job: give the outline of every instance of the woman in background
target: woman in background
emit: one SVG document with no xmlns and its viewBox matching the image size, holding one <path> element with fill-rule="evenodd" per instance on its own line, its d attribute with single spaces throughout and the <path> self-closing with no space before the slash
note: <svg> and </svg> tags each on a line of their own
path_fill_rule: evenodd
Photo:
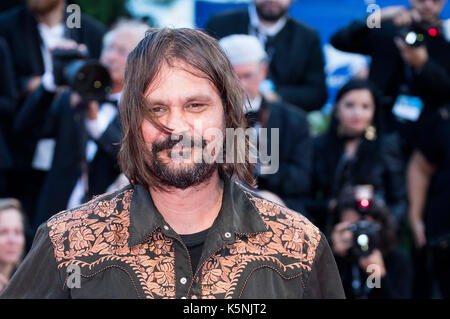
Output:
<svg viewBox="0 0 450 319">
<path fill-rule="evenodd" d="M 18 266 L 23 256 L 25 247 L 25 236 L 24 217 L 20 203 L 20 202 L 14 199 L 0 199 L 0 291 L 2 291 Z"/>
<path fill-rule="evenodd" d="M 312 218 L 314 223 L 328 236 L 330 235 L 334 211 L 338 204 L 336 199 L 339 198 L 341 192 L 348 188 L 363 185 L 370 187 L 377 202 L 388 207 L 390 212 L 395 218 L 397 224 L 404 219 L 406 212 L 406 192 L 404 172 L 404 165 L 397 136 L 383 134 L 379 98 L 376 90 L 372 84 L 365 80 L 352 80 L 341 88 L 337 95 L 329 129 L 325 134 L 314 139 L 313 146 L 313 167 L 311 173 L 311 196 L 306 201 L 306 209 Z"/>
</svg>

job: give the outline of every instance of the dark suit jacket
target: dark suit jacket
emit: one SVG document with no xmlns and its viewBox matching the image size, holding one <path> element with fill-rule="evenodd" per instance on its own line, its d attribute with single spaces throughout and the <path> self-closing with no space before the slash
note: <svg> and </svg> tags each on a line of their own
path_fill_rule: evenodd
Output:
<svg viewBox="0 0 450 319">
<path fill-rule="evenodd" d="M 323 55 L 319 37 L 317 32 L 309 27 L 289 17 L 288 20 L 283 28 L 272 40 L 274 52 L 269 67 L 269 72 L 268 77 L 274 82 L 276 92 L 286 101 L 299 107 L 306 111 L 310 111 L 320 109 L 327 100 L 327 94 L 325 80 Z M 249 30 L 249 16 L 247 10 L 238 10 L 213 16 L 208 22 L 205 28 L 207 32 L 218 39 L 233 34 L 248 34 Z"/>
<path fill-rule="evenodd" d="M 307 216 L 304 211 L 303 200 L 309 191 L 309 173 L 311 169 L 312 143 L 309 134 L 309 130 L 305 112 L 285 103 L 268 103 L 263 100 L 260 112 L 267 110 L 269 118 L 265 126 L 268 130 L 268 151 L 272 150 L 272 162 L 273 160 L 273 146 L 271 142 L 271 129 L 278 128 L 279 132 L 279 169 L 275 174 L 269 174 L 258 176 L 258 188 L 268 190 L 278 195 L 286 204 L 290 208 Z"/>
<path fill-rule="evenodd" d="M 52 101 L 54 94 L 45 91 L 41 86 L 28 98 L 15 122 L 16 131 L 25 130 L 39 138 L 52 137 L 56 139 L 56 146 L 52 166 L 46 177 L 40 196 L 37 209 L 35 227 L 54 214 L 66 208 L 70 197 L 81 174 L 81 165 L 86 149 L 87 135 L 84 125 L 85 113 L 80 107 L 70 108 L 70 91 L 64 92 L 54 100 L 50 107 L 48 101 Z M 107 187 L 114 182 L 120 172 L 117 162 L 117 156 L 122 135 L 120 120 L 117 115 L 101 137 L 95 141 L 98 147 L 95 157 L 88 165 L 89 177 L 89 189 L 88 198 L 106 191 Z"/>
<path fill-rule="evenodd" d="M 17 111 L 19 111 L 25 98 L 24 94 L 24 90 L 30 77 L 44 74 L 44 64 L 40 47 L 42 42 L 38 29 L 36 20 L 34 16 L 24 5 L 4 12 L 0 16 L 0 36 L 3 36 L 7 42 L 12 53 L 14 74 L 18 93 L 19 93 L 19 103 Z M 66 37 L 74 40 L 79 43 L 84 43 L 87 47 L 91 58 L 99 58 L 101 52 L 103 36 L 106 30 L 103 25 L 89 17 L 81 15 L 81 28 L 65 29 Z M 14 135 L 11 149 L 15 162 L 15 167 L 19 169 L 29 169 L 37 141 L 32 139 L 27 135 Z M 65 13 L 63 21 L 66 21 L 67 13 Z"/>
<path fill-rule="evenodd" d="M 12 167 L 13 163 L 12 157 L 9 150 L 8 143 L 11 123 L 16 106 L 16 93 L 14 85 L 14 81 L 11 56 L 6 42 L 0 37 L 0 60 L 2 65 L 0 69 L 0 170 L 8 169 Z"/>
<path fill-rule="evenodd" d="M 19 91 L 23 90 L 30 76 L 41 75 L 44 73 L 44 65 L 40 47 L 42 42 L 34 15 L 24 6 L 21 6 L 2 13 L 0 16 L 0 35 L 5 38 L 11 50 L 13 57 L 14 69 Z M 66 37 L 74 40 L 79 43 L 84 43 L 87 47 L 91 58 L 98 58 L 101 52 L 103 36 L 106 30 L 104 26 L 95 20 L 84 15 L 81 15 L 81 28 L 65 29 Z M 65 23 L 67 16 L 66 11 L 63 20 Z"/>
<path fill-rule="evenodd" d="M 394 42 L 394 37 L 400 35 L 400 30 L 390 22 L 384 22 L 381 28 L 369 29 L 364 21 L 354 21 L 334 34 L 331 39 L 331 44 L 336 48 L 343 51 L 370 55 L 372 59 L 369 78 L 380 90 L 387 97 L 385 113 L 385 120 L 388 121 L 387 128 L 391 130 L 394 123 L 394 118 L 391 111 L 392 106 L 399 92 L 400 85 L 405 82 L 405 64 Z M 427 35 L 426 44 L 430 58 L 420 72 L 412 72 L 412 94 L 422 97 L 426 107 L 422 114 L 422 118 L 427 117 L 435 107 L 440 106 L 450 100 L 450 47 L 450 43 L 441 37 L 432 38 Z"/>
</svg>

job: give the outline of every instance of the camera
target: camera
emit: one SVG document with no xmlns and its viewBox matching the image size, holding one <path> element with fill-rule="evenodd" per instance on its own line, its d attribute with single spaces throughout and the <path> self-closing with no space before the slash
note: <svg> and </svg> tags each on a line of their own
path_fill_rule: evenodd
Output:
<svg viewBox="0 0 450 319">
<path fill-rule="evenodd" d="M 343 189 L 338 199 L 338 211 L 341 212 L 348 209 L 354 209 L 361 217 L 360 221 L 350 226 L 349 230 L 353 232 L 353 244 L 351 250 L 351 255 L 357 259 L 370 255 L 375 248 L 379 248 L 380 244 L 380 232 L 381 228 L 379 224 L 374 223 L 367 220 L 367 216 L 371 216 L 374 210 L 378 210 L 378 204 L 374 196 L 374 189 L 373 185 L 355 185 Z"/>
<path fill-rule="evenodd" d="M 364 219 L 357 223 L 350 226 L 349 228 L 353 233 L 353 240 L 352 255 L 357 258 L 369 256 L 375 248 L 378 248 L 380 244 L 380 237 L 379 233 L 381 228 L 378 224 L 370 222 Z"/>
<path fill-rule="evenodd" d="M 417 47 L 421 46 L 425 44 L 426 35 L 433 37 L 438 37 L 441 33 L 441 27 L 422 23 L 414 23 L 406 27 L 401 30 L 401 36 L 408 45 L 413 47 Z"/>
<path fill-rule="evenodd" d="M 112 82 L 108 70 L 96 60 L 88 59 L 87 51 L 84 51 L 76 49 L 55 49 L 53 52 L 53 74 L 55 83 L 57 86 L 68 85 L 71 89 L 79 94 L 85 101 L 94 100 L 101 100 L 105 98 L 111 89 Z"/>
</svg>

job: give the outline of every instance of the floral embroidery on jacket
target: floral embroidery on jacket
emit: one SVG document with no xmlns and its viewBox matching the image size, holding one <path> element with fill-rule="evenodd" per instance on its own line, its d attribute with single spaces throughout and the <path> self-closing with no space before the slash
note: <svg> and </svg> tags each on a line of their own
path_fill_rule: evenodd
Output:
<svg viewBox="0 0 450 319">
<path fill-rule="evenodd" d="M 147 298 L 174 298 L 176 285 L 174 240 L 163 235 L 159 229 L 155 229 L 145 241 L 130 248 L 128 245 L 130 220 L 130 207 L 133 189 L 127 188 L 121 192 L 96 198 L 79 208 L 59 213 L 48 221 L 49 234 L 58 268 L 63 269 L 71 264 L 77 264 L 87 273 L 92 272 L 103 263 L 118 265 L 127 265 L 136 277 Z M 285 279 L 300 277 L 311 270 L 321 237 L 319 230 L 304 217 L 297 213 L 244 191 L 247 197 L 254 206 L 267 227 L 267 231 L 254 234 L 237 234 L 236 242 L 224 245 L 221 250 L 210 256 L 201 266 L 201 298 L 228 298 L 240 296 L 249 277 L 255 269 L 263 267 L 271 268 Z"/>
<path fill-rule="evenodd" d="M 129 189 L 108 200 L 101 200 L 95 199 L 80 208 L 55 215 L 47 224 L 49 228 L 49 235 L 53 244 L 55 256 L 59 269 L 66 267 L 71 264 L 76 264 L 89 270 L 106 261 L 115 261 L 125 263 L 133 269 L 147 297 L 152 298 L 157 296 L 168 298 L 175 296 L 174 253 L 171 239 L 163 237 L 160 232 L 153 232 L 147 242 L 135 246 L 130 249 L 128 243 L 129 234 L 128 229 L 130 223 L 129 210 L 133 190 Z M 95 257 L 92 262 L 86 261 L 88 257 Z"/>
<path fill-rule="evenodd" d="M 241 236 L 232 244 L 225 247 L 230 252 L 226 256 L 216 255 L 210 258 L 205 264 L 202 270 L 203 274 L 202 287 L 203 298 L 217 296 L 228 298 L 232 297 L 239 282 L 243 281 L 242 274 L 250 268 L 260 268 L 264 265 L 285 272 L 289 270 L 298 270 L 297 276 L 301 275 L 302 269 L 310 272 L 321 237 L 319 230 L 304 217 L 295 212 L 263 199 L 257 198 L 246 192 L 250 199 L 258 210 L 269 230 L 254 236 Z"/>
</svg>

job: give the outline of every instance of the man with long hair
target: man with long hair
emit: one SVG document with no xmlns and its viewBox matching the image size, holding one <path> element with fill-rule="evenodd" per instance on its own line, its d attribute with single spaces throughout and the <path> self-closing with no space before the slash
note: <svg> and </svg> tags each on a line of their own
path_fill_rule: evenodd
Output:
<svg viewBox="0 0 450 319">
<path fill-rule="evenodd" d="M 239 80 L 225 54 L 214 39 L 199 31 L 188 29 L 151 30 L 130 54 L 128 58 L 120 110 L 124 135 L 119 156 L 119 165 L 131 184 L 122 189 L 96 198 L 82 206 L 56 215 L 40 227 L 32 250 L 1 297 L 124 298 L 343 298 L 343 291 L 335 262 L 326 239 L 320 231 L 301 215 L 286 208 L 260 198 L 244 185 L 253 185 L 253 177 L 248 138 L 231 133 L 245 130 L 244 93 Z"/>
</svg>

